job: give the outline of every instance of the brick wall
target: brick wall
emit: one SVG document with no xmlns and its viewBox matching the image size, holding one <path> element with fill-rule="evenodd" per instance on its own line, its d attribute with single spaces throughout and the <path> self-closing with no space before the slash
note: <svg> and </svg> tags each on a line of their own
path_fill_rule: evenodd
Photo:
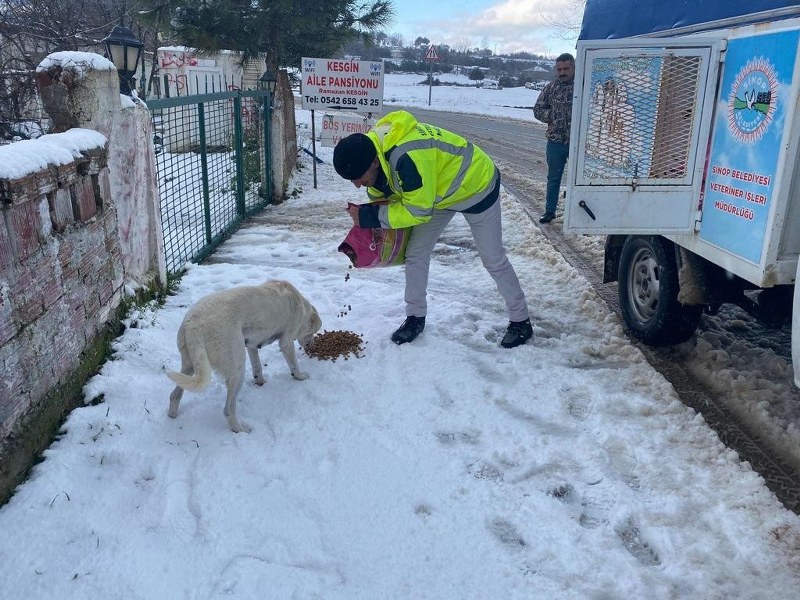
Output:
<svg viewBox="0 0 800 600">
<path fill-rule="evenodd" d="M 110 341 L 118 333 L 126 293 L 146 294 L 166 287 L 166 270 L 150 116 L 144 104 L 120 95 L 117 72 L 109 61 L 95 54 L 68 52 L 49 55 L 37 69 L 37 80 L 44 105 L 53 122 L 53 135 L 0 147 L 0 506 L 41 452 L 49 445 L 67 411 L 82 403 L 81 390 L 86 380 L 102 365 Z"/>
<path fill-rule="evenodd" d="M 0 385 L 0 440 L 8 435 L 19 418 L 33 409 L 53 389 L 61 385 L 78 366 L 83 352 L 106 323 L 111 313 L 121 301 L 124 273 L 116 226 L 116 213 L 108 198 L 102 198 L 100 180 L 108 177 L 105 146 L 83 152 L 83 157 L 65 165 L 53 166 L 14 180 L 0 179 L 0 365 L 3 375 Z"/>
</svg>

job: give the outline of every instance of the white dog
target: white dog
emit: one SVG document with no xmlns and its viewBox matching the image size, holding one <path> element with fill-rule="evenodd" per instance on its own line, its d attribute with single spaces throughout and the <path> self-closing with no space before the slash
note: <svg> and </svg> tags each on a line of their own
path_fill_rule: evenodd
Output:
<svg viewBox="0 0 800 600">
<path fill-rule="evenodd" d="M 265 384 L 259 354 L 260 347 L 278 340 L 280 349 L 294 378 L 302 381 L 309 376 L 299 370 L 293 341 L 298 340 L 303 348 L 309 345 L 322 323 L 317 311 L 295 287 L 286 281 L 272 280 L 258 286 L 244 286 L 209 294 L 194 304 L 186 314 L 177 334 L 177 342 L 181 357 L 181 373 L 171 372 L 166 373 L 177 385 L 170 395 L 169 417 L 175 419 L 184 390 L 200 391 L 210 384 L 212 370 L 222 376 L 227 387 L 227 394 L 224 411 L 231 430 L 250 432 L 250 427 L 236 418 L 236 400 L 245 376 L 245 347 L 249 356 L 256 385 Z"/>
</svg>

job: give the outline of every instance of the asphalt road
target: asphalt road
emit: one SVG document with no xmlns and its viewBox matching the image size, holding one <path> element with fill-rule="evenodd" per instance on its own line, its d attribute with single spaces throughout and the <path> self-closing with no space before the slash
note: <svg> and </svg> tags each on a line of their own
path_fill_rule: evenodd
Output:
<svg viewBox="0 0 800 600">
<path fill-rule="evenodd" d="M 418 120 L 431 123 L 462 135 L 477 144 L 491 156 L 500 169 L 503 183 L 523 204 L 531 214 L 543 212 L 546 175 L 545 145 L 545 126 L 533 122 L 481 115 L 423 110 L 415 107 L 408 109 Z"/>
</svg>

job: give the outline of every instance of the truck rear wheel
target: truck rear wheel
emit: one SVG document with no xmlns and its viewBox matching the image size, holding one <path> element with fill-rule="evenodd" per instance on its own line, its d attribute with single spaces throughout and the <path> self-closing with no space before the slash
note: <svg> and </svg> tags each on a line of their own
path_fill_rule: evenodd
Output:
<svg viewBox="0 0 800 600">
<path fill-rule="evenodd" d="M 618 274 L 618 291 L 623 320 L 635 337 L 649 345 L 666 345 L 686 341 L 696 329 L 702 314 L 703 307 L 698 305 L 683 305 L 677 300 L 679 290 L 678 269 L 672 243 L 659 236 L 629 236 L 621 250 Z"/>
</svg>

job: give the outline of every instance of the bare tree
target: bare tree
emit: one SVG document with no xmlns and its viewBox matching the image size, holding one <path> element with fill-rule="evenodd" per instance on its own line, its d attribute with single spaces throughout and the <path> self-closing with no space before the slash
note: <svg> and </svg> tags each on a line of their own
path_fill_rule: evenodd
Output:
<svg viewBox="0 0 800 600">
<path fill-rule="evenodd" d="M 16 134 L 23 137 L 27 134 L 17 125 L 22 121 L 41 121 L 41 115 L 38 109 L 38 96 L 34 77 L 36 68 L 48 54 L 59 51 L 86 51 L 104 53 L 102 40 L 121 19 L 141 37 L 146 37 L 146 32 L 135 25 L 132 17 L 138 13 L 138 0 L 36 0 L 0 0 L 0 121 L 5 131 L 5 136 Z"/>
<path fill-rule="evenodd" d="M 392 46 L 397 47 L 403 47 L 405 44 L 405 37 L 401 33 L 395 32 L 390 35 L 389 39 Z"/>
<path fill-rule="evenodd" d="M 463 37 L 458 37 L 451 41 L 451 48 L 455 51 L 459 53 L 467 53 L 471 48 L 471 41 L 469 37 L 461 36 Z"/>
<path fill-rule="evenodd" d="M 556 17 L 551 13 L 542 14 L 543 19 L 557 30 L 560 38 L 570 40 L 575 39 L 580 31 L 582 23 L 582 19 L 586 3 L 586 0 L 562 0 L 563 6 Z"/>
</svg>

